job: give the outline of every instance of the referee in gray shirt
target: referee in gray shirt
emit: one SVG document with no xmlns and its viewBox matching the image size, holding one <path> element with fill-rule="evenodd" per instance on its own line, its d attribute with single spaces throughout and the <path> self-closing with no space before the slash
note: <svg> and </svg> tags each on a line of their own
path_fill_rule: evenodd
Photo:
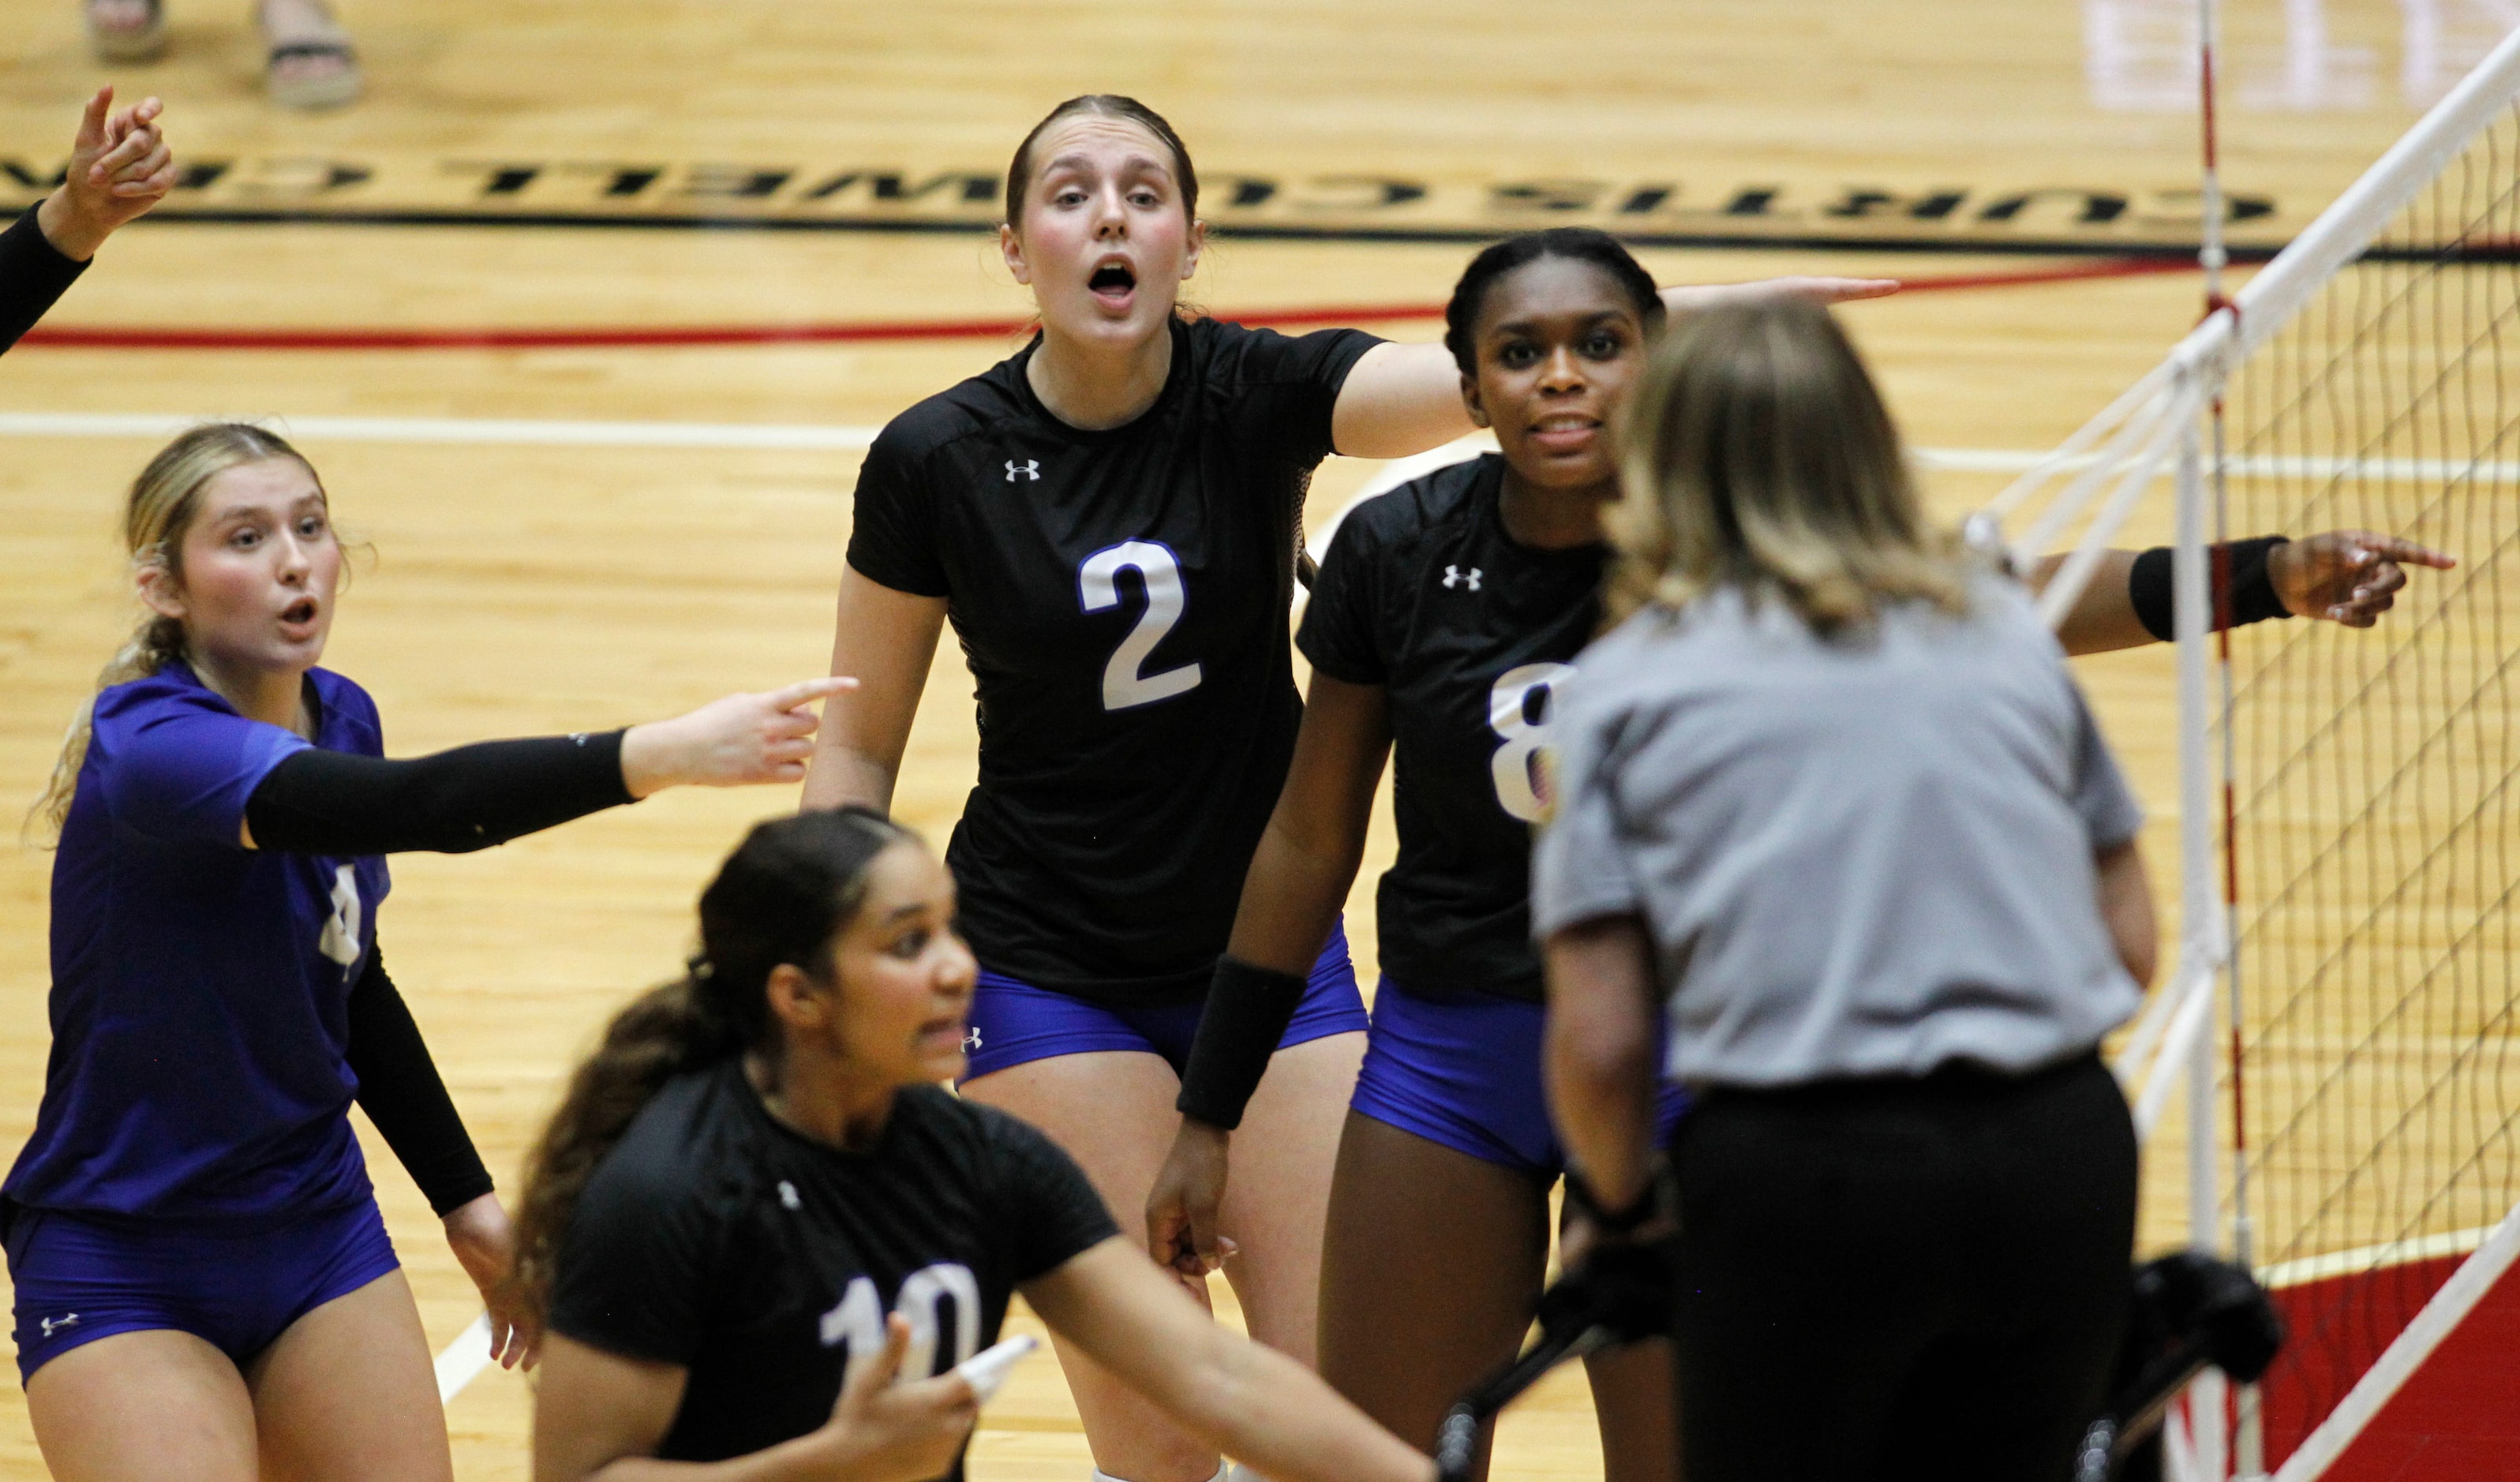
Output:
<svg viewBox="0 0 2520 1482">
<path fill-rule="evenodd" d="M 2156 944 L 2137 837 L 2141 815 L 2049 636 L 2019 590 L 1924 526 L 1894 429 L 1862 363 L 1824 309 L 1780 302 L 1701 313 L 1668 337 L 1633 402 L 1611 608 L 1632 614 L 1583 654 L 1558 702 L 1556 807 L 1534 857 L 1534 925 L 1548 953 L 1552 1105 L 1603 1238 L 1647 1223 L 1653 1000 L 1668 999 L 1671 1073 L 1701 1098 L 1673 1140 L 1683 1470 L 1691 1482 L 1907 1477 L 2022 1482 L 2065 1476 L 2079 1436 L 2103 1404 L 2130 1285 L 2138 1150 L 2125 1100 L 2094 1050 L 2137 1008 Z"/>
</svg>

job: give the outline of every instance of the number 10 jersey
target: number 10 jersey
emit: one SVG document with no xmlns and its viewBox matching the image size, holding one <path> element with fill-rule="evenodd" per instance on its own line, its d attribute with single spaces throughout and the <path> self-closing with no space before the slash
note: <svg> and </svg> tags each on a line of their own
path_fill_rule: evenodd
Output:
<svg viewBox="0 0 2520 1482">
<path fill-rule="evenodd" d="M 1176 321 L 1168 382 L 1149 410 L 1124 427 L 1094 432 L 1063 425 L 1041 405 L 1024 373 L 1037 344 L 896 417 L 876 440 L 859 474 L 848 563 L 891 590 L 943 598 L 978 688 L 979 776 L 947 853 L 961 892 L 961 925 L 985 967 L 1038 986 L 1118 1005 L 1177 1001 L 1199 993 L 1225 944 L 1249 861 L 1283 780 L 1300 715 L 1289 651 L 1288 615 L 1301 503 L 1313 470 L 1331 450 L 1331 411 L 1349 369 L 1377 340 L 1354 330 L 1291 337 L 1206 320 Z"/>
</svg>

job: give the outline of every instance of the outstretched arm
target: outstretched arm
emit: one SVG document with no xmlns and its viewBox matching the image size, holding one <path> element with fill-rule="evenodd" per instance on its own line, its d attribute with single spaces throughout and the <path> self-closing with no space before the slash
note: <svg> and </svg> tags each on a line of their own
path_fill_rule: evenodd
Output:
<svg viewBox="0 0 2520 1482">
<path fill-rule="evenodd" d="M 849 686 L 847 679 L 819 679 L 766 694 L 730 696 L 683 716 L 604 734 L 483 742 L 409 760 L 389 760 L 313 748 L 296 752 L 271 769 L 249 798 L 239 832 L 245 848 L 348 855 L 420 851 L 460 853 L 484 848 L 676 786 L 734 786 L 800 780 L 817 723 L 811 704 Z"/>
<path fill-rule="evenodd" d="M 1246 876 L 1225 964 L 1220 964 L 1186 1069 L 1178 1106 L 1185 1116 L 1171 1152 L 1152 1186 L 1147 1207 L 1148 1245 L 1154 1259 L 1195 1279 L 1214 1269 L 1221 1255 L 1215 1223 L 1228 1176 L 1228 1140 L 1285 1030 L 1359 868 L 1374 793 L 1391 744 L 1385 689 L 1344 682 L 1316 671 L 1286 782 Z"/>
<path fill-rule="evenodd" d="M 2357 628 L 2369 628 L 2394 605 L 2396 593 L 2407 584 L 2408 565 L 2449 570 L 2456 560 L 2407 540 L 2349 528 L 2293 539 L 2267 537 L 2231 542 L 2234 625 L 2284 615 L 2310 616 Z M 2057 631 L 2068 653 L 2087 654 L 2136 647 L 2171 639 L 2171 548 L 2159 547 L 2143 552 L 2108 551 Z M 2044 558 L 2028 576 L 2033 590 L 2044 589 L 2066 560 L 2060 555 Z"/>
<path fill-rule="evenodd" d="M 1358 360 L 1343 383 L 1333 411 L 1332 437 L 1337 452 L 1349 457 L 1397 458 L 1422 452 L 1474 430 L 1462 401 L 1460 369 L 1443 343 L 1390 343 L 1376 345 Z M 1782 295 L 1801 296 L 1825 304 L 1897 292 L 1896 281 L 1822 277 L 1787 277 L 1737 285 L 1683 286 L 1661 291 L 1666 310 L 1675 317 L 1724 302 Z"/>
<path fill-rule="evenodd" d="M 839 586 L 832 673 L 856 676 L 856 689 L 829 705 L 800 804 L 809 811 L 854 804 L 889 811 L 900 764 L 947 614 L 947 600 L 901 592 L 875 582 L 852 567 L 844 567 Z"/>
<path fill-rule="evenodd" d="M 1222 1326 L 1124 1238 L 1115 1236 L 1094 1245 L 1021 1289 L 1048 1325 L 1163 1410 L 1192 1434 L 1278 1482 L 1434 1482 L 1433 1462 L 1377 1425 L 1300 1363 Z"/>
</svg>

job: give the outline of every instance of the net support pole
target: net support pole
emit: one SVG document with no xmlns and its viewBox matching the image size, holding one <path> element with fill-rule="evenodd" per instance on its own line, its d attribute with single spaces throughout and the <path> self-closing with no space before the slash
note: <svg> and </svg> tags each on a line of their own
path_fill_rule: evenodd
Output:
<svg viewBox="0 0 2520 1482">
<path fill-rule="evenodd" d="M 2175 483 L 2173 582 L 2177 686 L 2180 717 L 2181 921 L 2180 982 L 2213 973 L 2220 962 L 2220 913 L 2216 882 L 2208 646 L 2210 597 L 2205 533 L 2207 496 L 2198 421 L 2191 409 L 2180 427 Z M 2218 1253 L 2219 1176 L 2215 1109 L 2213 1035 L 2200 1032 L 2187 1043 L 2190 1244 L 2201 1252 Z M 2182 382 L 2199 374 L 2191 362 L 2180 368 Z"/>
<path fill-rule="evenodd" d="M 2209 364 L 2207 356 L 2182 355 L 2178 370 L 2181 415 L 2175 475 L 2173 588 L 2179 707 L 2182 912 L 2180 982 L 2194 982 L 2211 1015 L 2213 974 L 2221 960 L 2224 923 L 2217 896 L 2208 647 L 2210 588 L 2205 538 L 2208 497 L 2195 390 Z M 2215 1044 L 2212 1032 L 2199 1032 L 2185 1046 L 2190 1245 L 2209 1254 L 2219 1252 L 2219 1144 L 2217 1131 Z M 2202 1475 L 2217 1479 L 2228 1476 L 2224 1383 L 2209 1370 L 2188 1391 L 2188 1431 L 2194 1455 Z"/>
</svg>

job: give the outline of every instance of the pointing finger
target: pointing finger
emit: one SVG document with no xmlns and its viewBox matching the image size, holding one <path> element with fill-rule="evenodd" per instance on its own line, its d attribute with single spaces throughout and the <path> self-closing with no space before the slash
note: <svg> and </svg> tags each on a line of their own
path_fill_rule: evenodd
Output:
<svg viewBox="0 0 2520 1482">
<path fill-rule="evenodd" d="M 109 85 L 99 89 L 86 104 L 76 137 L 75 148 L 82 150 L 94 149 L 106 141 L 106 126 L 113 95 L 112 87 Z"/>
<path fill-rule="evenodd" d="M 2376 556 L 2387 560 L 2438 569 L 2451 569 L 2456 565 L 2456 558 L 2435 551 L 2412 542 L 2392 537 L 2377 537 L 2366 542 L 2366 547 Z"/>
<path fill-rule="evenodd" d="M 780 710 L 789 710 L 840 692 L 857 688 L 857 678 L 849 676 L 830 676 L 789 685 L 768 696 L 772 708 Z"/>
</svg>

